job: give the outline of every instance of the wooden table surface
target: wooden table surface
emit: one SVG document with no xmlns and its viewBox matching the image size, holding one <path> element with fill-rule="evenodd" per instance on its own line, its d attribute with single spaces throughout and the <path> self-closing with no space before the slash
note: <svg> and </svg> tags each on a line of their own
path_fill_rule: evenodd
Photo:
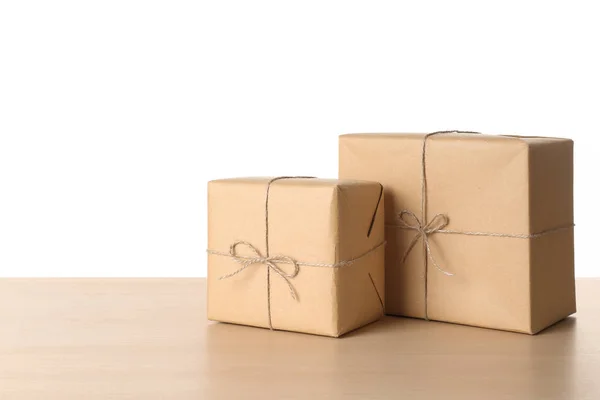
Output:
<svg viewBox="0 0 600 400">
<path fill-rule="evenodd" d="M 207 322 L 205 314 L 205 279 L 0 279 L 0 400 L 135 399 L 390 399 L 600 399 L 600 279 L 578 280 L 578 314 L 534 336 L 411 319 L 389 317 L 338 339 Z"/>
</svg>

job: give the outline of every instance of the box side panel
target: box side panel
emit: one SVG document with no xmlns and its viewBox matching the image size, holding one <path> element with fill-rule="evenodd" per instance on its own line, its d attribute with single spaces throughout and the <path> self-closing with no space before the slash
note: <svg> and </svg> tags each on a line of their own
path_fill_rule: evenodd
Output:
<svg viewBox="0 0 600 400">
<path fill-rule="evenodd" d="M 384 202 L 382 186 L 378 183 L 366 183 L 347 186 L 341 185 L 338 191 L 339 229 L 338 256 L 340 261 L 357 259 L 352 264 L 336 269 L 338 306 L 338 332 L 342 334 L 365 325 L 378 319 L 384 314 L 385 291 L 384 246 L 380 246 L 384 241 Z"/>
<path fill-rule="evenodd" d="M 384 186 L 385 218 L 385 235 L 387 242 L 385 250 L 385 304 L 387 314 L 423 317 L 424 303 L 424 266 L 419 264 L 412 268 L 403 268 L 399 261 L 410 240 L 408 233 L 397 228 L 397 214 L 404 208 L 417 209 L 420 204 L 420 179 L 419 172 L 422 135 L 341 135 L 339 143 L 339 177 L 343 179 L 360 179 L 380 182 Z M 416 246 L 413 251 L 415 257 L 423 257 L 423 250 L 421 246 Z"/>
<path fill-rule="evenodd" d="M 542 141 L 531 145 L 529 155 L 531 231 L 542 232 L 556 228 L 565 227 L 565 229 L 553 231 L 531 240 L 531 304 L 532 310 L 531 329 L 533 334 L 575 312 L 574 246 L 573 219 L 573 142 L 568 139 L 550 141 Z"/>
</svg>

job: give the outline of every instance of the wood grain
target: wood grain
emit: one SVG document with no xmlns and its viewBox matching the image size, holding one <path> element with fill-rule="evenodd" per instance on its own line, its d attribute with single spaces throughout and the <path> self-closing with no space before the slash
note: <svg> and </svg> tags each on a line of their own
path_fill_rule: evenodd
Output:
<svg viewBox="0 0 600 400">
<path fill-rule="evenodd" d="M 205 279 L 0 279 L 0 400 L 87 399 L 378 399 L 599 399 L 600 392 L 600 279 L 578 280 L 579 313 L 535 336 L 418 320 L 389 317 L 338 339 L 208 322 L 205 315 Z"/>
</svg>

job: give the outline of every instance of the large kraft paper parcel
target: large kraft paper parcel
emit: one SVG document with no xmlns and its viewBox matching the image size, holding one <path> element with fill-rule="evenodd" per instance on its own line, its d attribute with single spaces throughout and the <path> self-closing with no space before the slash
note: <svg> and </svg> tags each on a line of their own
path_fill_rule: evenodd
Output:
<svg viewBox="0 0 600 400">
<path fill-rule="evenodd" d="M 384 207 L 382 187 L 379 183 L 350 180 L 331 180 L 296 177 L 275 178 L 239 178 L 210 181 L 208 185 L 208 318 L 212 320 L 282 330 L 301 332 L 336 337 L 374 321 L 383 316 L 385 295 L 384 280 Z"/>
<path fill-rule="evenodd" d="M 386 203 L 386 313 L 533 334 L 575 312 L 573 220 L 573 143 L 569 139 L 483 135 L 471 133 L 444 132 L 427 136 L 423 134 L 353 134 L 340 136 L 339 176 L 343 179 L 363 179 L 383 183 Z"/>
</svg>

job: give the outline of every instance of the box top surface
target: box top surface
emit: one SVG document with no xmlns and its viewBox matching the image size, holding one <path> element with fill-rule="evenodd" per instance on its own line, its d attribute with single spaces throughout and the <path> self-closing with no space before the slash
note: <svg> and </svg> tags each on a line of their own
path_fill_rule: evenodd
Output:
<svg viewBox="0 0 600 400">
<path fill-rule="evenodd" d="M 509 135 L 496 135 L 472 133 L 451 132 L 453 133 L 445 133 L 432 136 L 427 140 L 451 140 L 462 139 L 492 143 L 496 142 L 505 144 L 510 143 L 531 145 L 553 143 L 560 141 L 567 141 L 572 142 L 572 139 L 553 137 L 531 136 Z M 339 140 L 367 138 L 372 139 L 404 139 L 402 140 L 412 139 L 421 141 L 427 133 L 350 133 L 341 135 Z"/>
<path fill-rule="evenodd" d="M 364 180 L 342 179 L 338 179 L 304 178 L 300 178 L 290 177 L 294 179 L 280 179 L 275 182 L 276 185 L 282 185 L 308 187 L 325 187 L 338 188 L 358 186 L 380 186 L 378 182 Z M 209 184 L 255 184 L 265 186 L 273 177 L 238 177 L 232 178 L 218 179 L 210 181 Z"/>
</svg>

